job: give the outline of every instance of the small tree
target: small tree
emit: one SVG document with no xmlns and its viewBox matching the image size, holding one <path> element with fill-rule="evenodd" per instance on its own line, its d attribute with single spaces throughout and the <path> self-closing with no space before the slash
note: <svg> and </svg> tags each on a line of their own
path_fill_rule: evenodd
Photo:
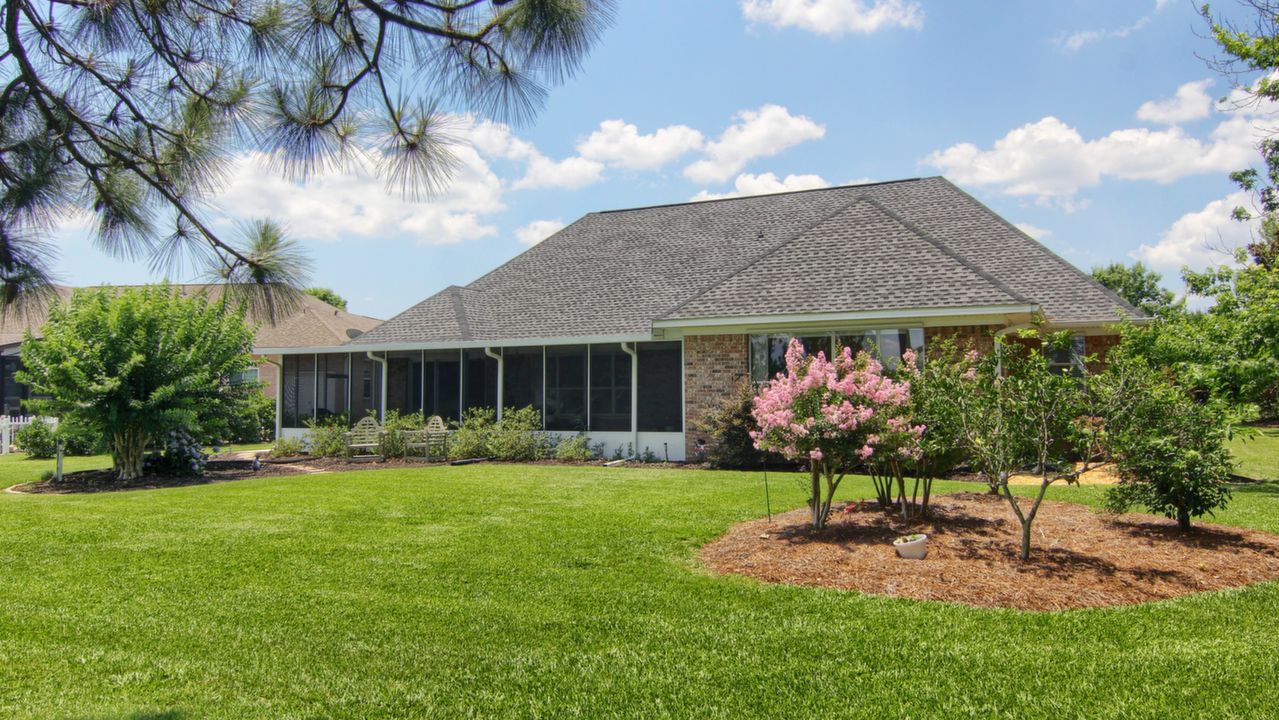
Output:
<svg viewBox="0 0 1279 720">
<path fill-rule="evenodd" d="M 1106 508 L 1122 513 L 1135 504 L 1176 520 L 1182 530 L 1190 529 L 1192 519 L 1225 507 L 1231 497 L 1227 483 L 1233 466 L 1225 440 L 1229 431 L 1225 415 L 1217 402 L 1201 403 L 1122 344 L 1109 354 L 1107 371 L 1094 377 L 1095 394 L 1104 400 L 1106 433 L 1122 481 L 1107 491 Z"/>
<path fill-rule="evenodd" d="M 242 310 L 201 296 L 183 298 L 175 288 L 164 285 L 141 288 L 77 290 L 68 303 L 52 305 L 41 339 L 27 333 L 20 352 L 25 369 L 17 378 L 41 398 L 28 402 L 35 412 L 55 416 L 106 436 L 118 479 L 131 480 L 142 475 L 145 451 L 171 430 L 186 430 L 208 437 L 224 431 L 253 387 L 231 384 L 231 376 L 250 367 L 253 332 L 245 325 Z"/>
<path fill-rule="evenodd" d="M 944 338 L 929 346 L 927 363 L 917 363 L 912 353 L 908 351 L 910 362 L 904 358 L 897 371 L 899 378 L 910 383 L 911 401 L 909 412 L 913 422 L 925 428 L 923 435 L 919 438 L 919 453 L 907 466 L 907 472 L 914 480 L 910 501 L 922 516 L 928 514 L 933 480 L 948 476 L 964 459 L 962 436 L 962 422 L 959 417 L 960 399 L 964 388 L 964 374 L 967 370 L 963 355 L 959 352 L 953 338 Z"/>
<path fill-rule="evenodd" d="M 331 306 L 338 309 L 343 310 L 347 310 L 347 300 L 330 288 L 317 286 L 315 287 L 310 287 L 304 290 L 306 294 L 317 298 Z"/>
<path fill-rule="evenodd" d="M 813 528 L 821 530 L 826 524 L 838 486 L 849 470 L 866 462 L 878 452 L 887 467 L 896 467 L 900 477 L 900 462 L 886 458 L 913 458 L 923 428 L 910 424 L 903 411 L 910 402 L 910 386 L 883 374 L 882 365 L 862 352 L 854 356 L 849 348 L 837 349 L 832 363 L 822 353 L 807 357 L 800 341 L 792 339 L 786 354 L 786 371 L 764 385 L 754 403 L 753 414 L 759 427 L 753 434 L 758 449 L 775 451 L 792 460 L 807 461 L 810 467 L 810 509 Z"/>
</svg>

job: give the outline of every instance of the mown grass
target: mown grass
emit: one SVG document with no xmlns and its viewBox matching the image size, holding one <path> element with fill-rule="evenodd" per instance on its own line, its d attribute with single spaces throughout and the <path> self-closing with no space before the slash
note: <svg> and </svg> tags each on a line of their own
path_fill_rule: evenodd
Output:
<svg viewBox="0 0 1279 720">
<path fill-rule="evenodd" d="M 1039 615 L 781 586 L 708 575 L 696 563 L 696 549 L 733 523 L 765 512 L 761 473 L 481 465 L 263 479 L 173 489 L 74 496 L 0 496 L 0 717 L 12 718 L 859 717 L 1274 717 L 1273 680 L 1279 676 L 1279 583 L 1135 607 Z M 1219 521 L 1279 532 L 1279 488 L 1244 486 Z M 804 497 L 795 477 L 769 473 L 774 509 L 798 506 Z M 1096 504 L 1098 488 L 1060 488 L 1053 498 Z M 23 464 L 0 461 L 0 484 L 22 481 Z M 860 478 L 845 484 L 848 499 L 872 494 Z"/>
<path fill-rule="evenodd" d="M 1279 481 L 1279 427 L 1257 427 L 1247 429 L 1232 439 L 1230 447 L 1237 464 L 1236 472 L 1246 477 L 1259 480 Z"/>
</svg>

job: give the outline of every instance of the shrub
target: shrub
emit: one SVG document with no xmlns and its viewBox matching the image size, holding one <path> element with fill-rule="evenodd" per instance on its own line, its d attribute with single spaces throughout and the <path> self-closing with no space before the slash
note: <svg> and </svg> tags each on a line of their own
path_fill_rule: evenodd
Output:
<svg viewBox="0 0 1279 720">
<path fill-rule="evenodd" d="M 450 459 L 484 458 L 490 456 L 489 441 L 495 425 L 495 410 L 491 408 L 470 408 L 464 411 L 461 421 L 454 423 L 455 430 L 449 437 L 448 455 Z"/>
<path fill-rule="evenodd" d="M 305 454 L 305 446 L 302 439 L 294 437 L 282 437 L 276 439 L 271 453 L 273 457 L 281 458 L 286 457 L 296 457 Z"/>
<path fill-rule="evenodd" d="M 57 436 L 52 426 L 41 419 L 37 418 L 19 430 L 15 436 L 16 445 L 31 458 L 40 459 L 51 458 L 56 455 L 56 448 Z"/>
<path fill-rule="evenodd" d="M 585 433 L 580 433 L 561 439 L 555 449 L 555 458 L 562 461 L 589 461 L 597 458 L 602 450 L 602 445 L 596 449 L 592 447 Z"/>
<path fill-rule="evenodd" d="M 487 445 L 489 454 L 501 460 L 521 462 L 546 458 L 552 453 L 552 444 L 547 434 L 542 431 L 542 419 L 540 411 L 531 406 L 520 409 L 504 409 L 502 418 L 491 430 Z"/>
<path fill-rule="evenodd" d="M 404 435 L 404 431 L 415 430 L 420 430 L 424 428 L 424 418 L 420 411 L 402 415 L 396 410 L 387 411 L 382 427 L 384 431 L 379 443 L 379 454 L 387 458 L 404 458 L 407 454 L 407 441 Z"/>
<path fill-rule="evenodd" d="M 1104 418 L 1108 444 L 1122 481 L 1107 491 L 1106 509 L 1122 513 L 1134 504 L 1176 520 L 1182 529 L 1190 529 L 1191 520 L 1226 506 L 1231 496 L 1227 483 L 1233 467 L 1227 444 L 1228 424 L 1224 413 L 1216 403 L 1201 403 L 1142 359 L 1133 356 L 1122 347 L 1110 353 L 1107 371 L 1097 378 L 1098 393 L 1104 400 Z"/>
<path fill-rule="evenodd" d="M 258 387 L 247 391 L 238 411 L 228 416 L 228 436 L 231 443 L 258 443 L 273 439 L 276 407 L 275 400 L 266 396 Z"/>
<path fill-rule="evenodd" d="M 185 429 L 176 429 L 168 432 L 164 439 L 163 448 L 159 453 L 149 453 L 144 461 L 144 467 L 151 472 L 176 475 L 195 476 L 204 474 L 209 456 L 203 451 L 203 444 Z"/>
<path fill-rule="evenodd" d="M 308 430 L 305 444 L 311 454 L 322 457 L 342 458 L 348 456 L 347 440 L 346 436 L 347 428 L 345 416 L 338 415 L 318 420 L 307 420 L 307 426 Z"/>
<path fill-rule="evenodd" d="M 712 468 L 741 470 L 761 468 L 767 460 L 767 455 L 756 448 L 751 433 L 759 429 L 752 414 L 754 391 L 749 381 L 742 381 L 731 396 L 726 398 L 719 406 L 702 417 L 698 427 L 710 436 L 710 448 L 705 458 Z"/>
</svg>

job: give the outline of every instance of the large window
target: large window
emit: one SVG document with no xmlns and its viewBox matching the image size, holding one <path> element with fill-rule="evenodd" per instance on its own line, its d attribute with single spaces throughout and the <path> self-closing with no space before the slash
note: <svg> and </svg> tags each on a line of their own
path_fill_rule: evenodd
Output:
<svg viewBox="0 0 1279 720">
<path fill-rule="evenodd" d="M 838 337 L 840 345 L 851 347 L 855 352 L 864 351 L 877 357 L 887 366 L 891 368 L 897 365 L 906 349 L 912 349 L 922 363 L 924 344 L 924 336 L 922 328 L 913 328 L 909 329 L 891 329 L 869 330 Z"/>
<path fill-rule="evenodd" d="M 317 356 L 317 390 L 316 417 L 321 420 L 333 417 L 346 417 L 349 407 L 349 367 L 350 355 L 342 352 L 341 354 L 326 354 Z"/>
<path fill-rule="evenodd" d="M 638 430 L 646 432 L 681 432 L 683 427 L 682 398 L 682 355 L 681 342 L 643 342 L 637 345 L 638 377 Z"/>
<path fill-rule="evenodd" d="M 632 363 L 630 355 L 623 350 L 620 344 L 592 345 L 590 349 L 590 429 L 594 431 L 631 431 L 631 395 Z"/>
<path fill-rule="evenodd" d="M 283 427 L 303 427 L 307 421 L 313 419 L 315 407 L 315 356 L 311 354 L 303 355 L 287 355 L 283 356 L 282 371 L 283 378 L 281 402 L 282 414 L 281 422 Z"/>
<path fill-rule="evenodd" d="M 913 348 L 922 361 L 924 344 L 923 328 L 904 329 L 884 329 L 868 330 L 845 334 L 798 336 L 808 355 L 824 352 L 829 358 L 835 345 L 851 347 L 855 352 L 864 351 L 876 355 L 888 366 L 895 366 L 905 349 Z M 785 354 L 791 339 L 797 336 L 790 334 L 757 334 L 750 337 L 750 360 L 752 382 L 763 382 L 771 379 L 785 370 Z"/>
<path fill-rule="evenodd" d="M 567 431 L 586 430 L 587 345 L 572 346 L 548 346 L 545 350 L 546 426 L 547 430 Z"/>
<path fill-rule="evenodd" d="M 503 401 L 504 409 L 521 409 L 532 405 L 541 415 L 543 408 L 543 369 L 542 365 L 543 347 L 536 347 L 503 348 Z"/>
<path fill-rule="evenodd" d="M 423 368 L 425 403 L 425 415 L 437 415 L 447 420 L 458 420 L 461 395 L 460 354 L 458 350 L 439 350 L 423 352 L 424 363 Z"/>
<path fill-rule="evenodd" d="M 381 362 L 369 359 L 364 353 L 351 353 L 351 422 L 354 423 L 371 414 L 380 418 L 381 390 Z"/>
<path fill-rule="evenodd" d="M 785 356 L 791 339 L 797 337 L 789 334 L 751 335 L 750 348 L 752 381 L 763 382 L 774 378 L 776 374 L 785 370 Z M 825 353 L 828 358 L 831 352 L 831 335 L 815 335 L 798 337 L 807 354 Z"/>
<path fill-rule="evenodd" d="M 1082 375 L 1084 368 L 1083 359 L 1086 353 L 1086 344 L 1085 337 L 1081 335 L 1073 335 L 1067 345 L 1049 348 L 1046 353 L 1049 369 L 1057 374 L 1067 374 Z"/>
<path fill-rule="evenodd" d="M 422 410 L 422 351 L 405 351 L 387 353 L 387 409 L 397 411 L 401 414 L 408 414 Z"/>
<path fill-rule="evenodd" d="M 473 348 L 464 351 L 464 371 L 463 375 L 465 408 L 486 407 L 495 409 L 498 403 L 497 392 L 497 381 L 498 361 L 489 357 L 483 349 Z"/>
</svg>

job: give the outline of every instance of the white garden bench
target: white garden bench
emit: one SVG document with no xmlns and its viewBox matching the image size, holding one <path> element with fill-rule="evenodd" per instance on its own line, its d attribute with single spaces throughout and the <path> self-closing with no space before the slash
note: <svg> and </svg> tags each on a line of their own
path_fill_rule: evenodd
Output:
<svg viewBox="0 0 1279 720">
<path fill-rule="evenodd" d="M 375 417 L 370 415 L 359 420 L 346 435 L 348 454 L 353 457 L 376 457 L 381 458 L 380 449 L 383 432 Z"/>
</svg>

